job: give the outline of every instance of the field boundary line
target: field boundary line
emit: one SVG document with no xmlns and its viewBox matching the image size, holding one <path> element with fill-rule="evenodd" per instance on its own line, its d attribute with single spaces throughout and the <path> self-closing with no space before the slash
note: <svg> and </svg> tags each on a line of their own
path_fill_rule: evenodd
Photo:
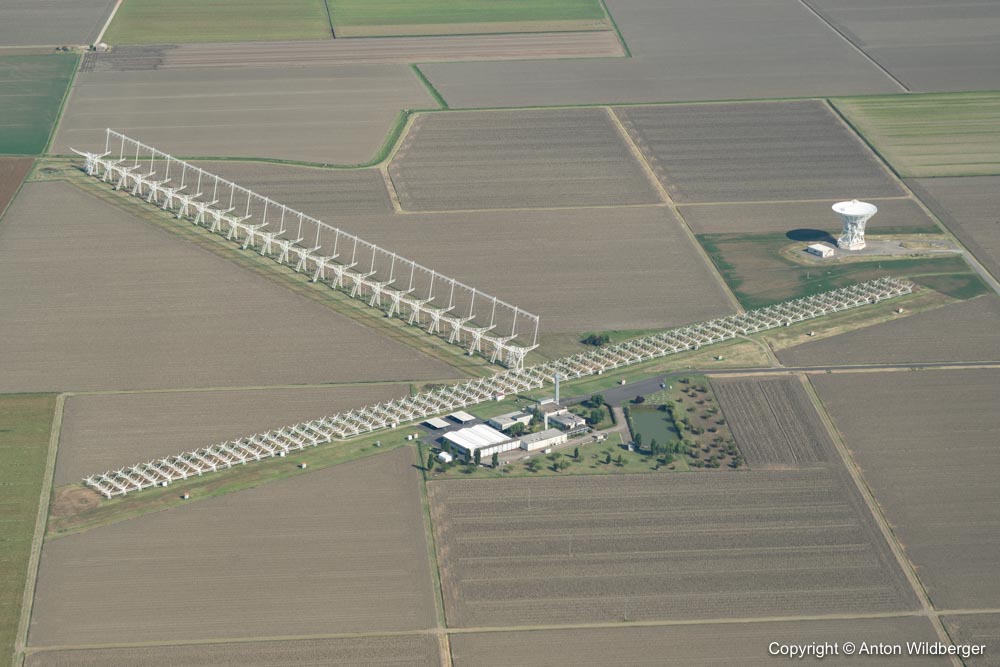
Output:
<svg viewBox="0 0 1000 667">
<path fill-rule="evenodd" d="M 450 108 L 445 98 L 429 80 L 419 67 L 419 63 L 411 63 L 410 67 L 416 77 L 423 85 L 432 98 L 438 103 L 442 110 L 446 110 Z"/>
<path fill-rule="evenodd" d="M 423 455 L 423 449 L 420 445 L 418 439 L 418 443 L 414 448 L 416 452 L 416 458 L 420 467 L 420 492 L 424 527 L 429 558 L 432 572 L 432 580 L 434 587 L 434 592 L 437 624 L 439 628 L 447 629 L 447 619 L 443 599 L 443 582 L 440 572 L 440 564 L 437 557 L 437 550 L 433 527 L 433 520 L 431 516 L 429 495 L 427 491 L 426 466 L 426 461 L 421 459 Z"/>
<path fill-rule="evenodd" d="M 614 18 L 607 6 L 605 0 L 599 0 L 602 9 L 610 24 L 612 29 L 616 35 L 622 50 L 624 58 L 632 58 L 633 56 L 630 47 L 629 47 Z"/>
<path fill-rule="evenodd" d="M 66 394 L 58 394 L 55 400 L 48 447 L 41 488 L 34 532 L 32 539 L 24 590 L 22 600 L 21 612 L 15 637 L 15 653 L 14 664 L 17 665 L 24 661 L 17 659 L 23 656 L 26 648 L 28 631 L 33 604 L 42 548 L 47 527 L 48 518 L 58 446 L 61 430 Z"/>
<path fill-rule="evenodd" d="M 829 198 L 822 198 L 820 199 L 791 199 L 769 200 L 757 200 L 735 201 L 714 202 L 708 201 L 678 203 L 678 207 L 730 206 L 740 206 L 760 204 L 813 203 L 826 203 L 832 200 Z M 875 197 L 865 198 L 868 201 L 905 200 L 913 198 L 908 195 L 896 195 L 898 196 Z"/>
<path fill-rule="evenodd" d="M 104 25 L 95 39 L 94 43 L 95 45 L 101 43 L 101 41 L 124 1 L 125 0 L 117 0 L 116 3 Z"/>
<path fill-rule="evenodd" d="M 60 129 L 66 106 L 71 95 L 75 88 L 76 81 L 83 61 L 84 55 L 78 55 L 76 63 L 58 108 L 57 113 L 45 145 L 39 155 L 39 157 L 48 155 L 58 131 Z"/>
<path fill-rule="evenodd" d="M 333 21 L 331 9 L 330 10 L 329 0 L 324 0 L 324 5 L 328 19 L 328 25 L 330 29 L 331 36 L 332 40 L 337 38 Z"/>
<path fill-rule="evenodd" d="M 647 177 L 671 211 L 693 247 L 702 260 L 710 274 L 714 276 L 721 290 L 737 313 L 747 312 L 734 294 L 718 269 L 698 240 L 665 187 L 656 174 L 646 157 L 620 119 L 612 107 L 602 106 L 627 147 L 643 169 Z"/>
<path fill-rule="evenodd" d="M 63 392 L 69 397 L 82 396 L 127 395 L 140 394 L 218 392 L 228 392 L 299 389 L 305 390 L 368 387 L 373 386 L 409 385 L 414 383 L 433 384 L 440 384 L 456 382 L 462 380 L 454 378 L 439 379 L 426 380 L 391 380 L 311 384 L 287 384 L 231 386 L 219 387 L 213 386 L 201 387 L 155 388 L 128 390 L 127 389 L 88 390 Z"/>
<path fill-rule="evenodd" d="M 404 212 L 400 203 L 398 193 L 393 182 L 386 163 L 383 163 L 377 167 L 384 183 L 394 214 L 400 214 Z"/>
<path fill-rule="evenodd" d="M 504 633 L 585 629 L 624 629 L 628 628 L 712 625 L 739 625 L 849 620 L 868 620 L 921 617 L 920 611 L 902 611 L 849 614 L 722 618 L 598 622 L 574 624 L 543 624 L 531 626 L 494 626 L 451 628 L 444 629 L 443 634 L 452 635 L 487 633 Z M 29 647 L 27 653 L 31 654 L 63 651 L 126 648 L 146 648 L 224 644 L 283 642 L 312 640 L 435 635 L 442 632 L 438 627 L 412 630 L 377 632 L 333 633 L 302 635 L 198 639 L 174 641 L 169 640 L 107 644 L 57 645 Z"/>
<path fill-rule="evenodd" d="M 910 88 L 894 75 L 889 70 L 876 60 L 863 49 L 843 31 L 837 27 L 823 15 L 815 9 L 805 0 L 799 0 L 799 3 L 832 31 L 846 42 L 856 51 L 905 92 L 912 92 Z"/>
<path fill-rule="evenodd" d="M 808 377 L 800 374 L 799 379 L 830 437 L 833 441 L 842 462 L 863 499 L 884 538 L 891 550 L 920 604 L 922 615 L 928 617 L 940 641 L 951 645 L 951 639 L 937 614 L 924 586 L 920 580 L 912 563 L 907 556 L 867 482 L 864 478 L 840 432 Z M 962 663 L 955 655 L 951 660 L 953 667 L 962 667 Z"/>
<path fill-rule="evenodd" d="M 400 212 L 409 215 L 418 214 L 440 215 L 466 213 L 493 213 L 516 212 L 549 211 L 597 210 L 640 208 L 665 208 L 670 206 L 665 201 L 656 203 L 634 204 L 604 204 L 536 207 L 488 208 L 470 209 L 405 209 Z"/>
</svg>

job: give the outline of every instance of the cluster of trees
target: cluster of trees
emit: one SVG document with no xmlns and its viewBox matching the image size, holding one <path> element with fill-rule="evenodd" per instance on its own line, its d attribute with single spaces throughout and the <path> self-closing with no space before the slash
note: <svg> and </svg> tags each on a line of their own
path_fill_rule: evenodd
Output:
<svg viewBox="0 0 1000 667">
<path fill-rule="evenodd" d="M 610 336 L 607 334 L 598 334 L 592 333 L 581 339 L 581 343 L 592 346 L 601 346 L 610 343 Z"/>
</svg>

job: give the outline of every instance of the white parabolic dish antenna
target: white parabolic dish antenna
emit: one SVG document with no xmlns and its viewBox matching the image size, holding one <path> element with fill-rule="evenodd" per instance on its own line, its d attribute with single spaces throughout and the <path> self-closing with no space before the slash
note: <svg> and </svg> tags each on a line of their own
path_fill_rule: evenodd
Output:
<svg viewBox="0 0 1000 667">
<path fill-rule="evenodd" d="M 856 200 L 838 202 L 832 206 L 833 211 L 839 215 L 843 224 L 842 233 L 837 243 L 841 249 L 850 250 L 860 250 L 866 246 L 864 237 L 866 223 L 878 210 L 876 205 Z"/>
</svg>

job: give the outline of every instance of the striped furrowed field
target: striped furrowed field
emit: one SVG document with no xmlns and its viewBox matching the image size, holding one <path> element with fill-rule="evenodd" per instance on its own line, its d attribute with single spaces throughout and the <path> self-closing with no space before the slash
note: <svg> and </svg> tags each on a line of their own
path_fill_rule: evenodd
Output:
<svg viewBox="0 0 1000 667">
<path fill-rule="evenodd" d="M 685 474 L 666 479 L 653 475 L 439 481 L 428 484 L 448 624 L 459 627 L 714 618 L 888 611 L 912 608 L 916 601 L 860 499 L 836 465 L 799 470 L 738 472 L 724 475 Z"/>
</svg>

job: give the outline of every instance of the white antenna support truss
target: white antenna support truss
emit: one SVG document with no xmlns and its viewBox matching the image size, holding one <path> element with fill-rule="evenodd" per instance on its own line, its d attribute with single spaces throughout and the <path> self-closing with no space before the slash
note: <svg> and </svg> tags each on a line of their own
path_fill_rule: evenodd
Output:
<svg viewBox="0 0 1000 667">
<path fill-rule="evenodd" d="M 73 151 L 85 158 L 85 172 L 164 210 L 234 241 L 243 249 L 253 249 L 283 265 L 294 268 L 381 311 L 463 347 L 477 351 L 485 357 L 513 368 L 520 368 L 527 353 L 538 345 L 539 317 L 360 238 L 293 209 L 108 128 L 104 153 Z M 295 242 L 280 239 L 288 224 L 294 233 Z M 491 304 L 489 312 L 483 311 L 478 319 L 474 304 Z M 419 327 L 424 314 L 434 326 Z M 441 317 L 453 309 L 464 316 Z M 156 173 L 162 174 L 162 180 L 152 180 Z M 486 354 L 480 350 L 497 351 L 501 353 Z"/>
<path fill-rule="evenodd" d="M 600 348 L 543 364 L 503 371 L 489 377 L 476 379 L 314 420 L 133 466 L 84 478 L 83 483 L 108 498 L 241 464 L 375 431 L 417 421 L 491 400 L 498 396 L 539 389 L 551 383 L 557 375 L 560 382 L 600 373 L 712 344 L 862 306 L 910 293 L 914 285 L 908 281 L 887 277 L 722 318 L 682 327 Z"/>
</svg>

